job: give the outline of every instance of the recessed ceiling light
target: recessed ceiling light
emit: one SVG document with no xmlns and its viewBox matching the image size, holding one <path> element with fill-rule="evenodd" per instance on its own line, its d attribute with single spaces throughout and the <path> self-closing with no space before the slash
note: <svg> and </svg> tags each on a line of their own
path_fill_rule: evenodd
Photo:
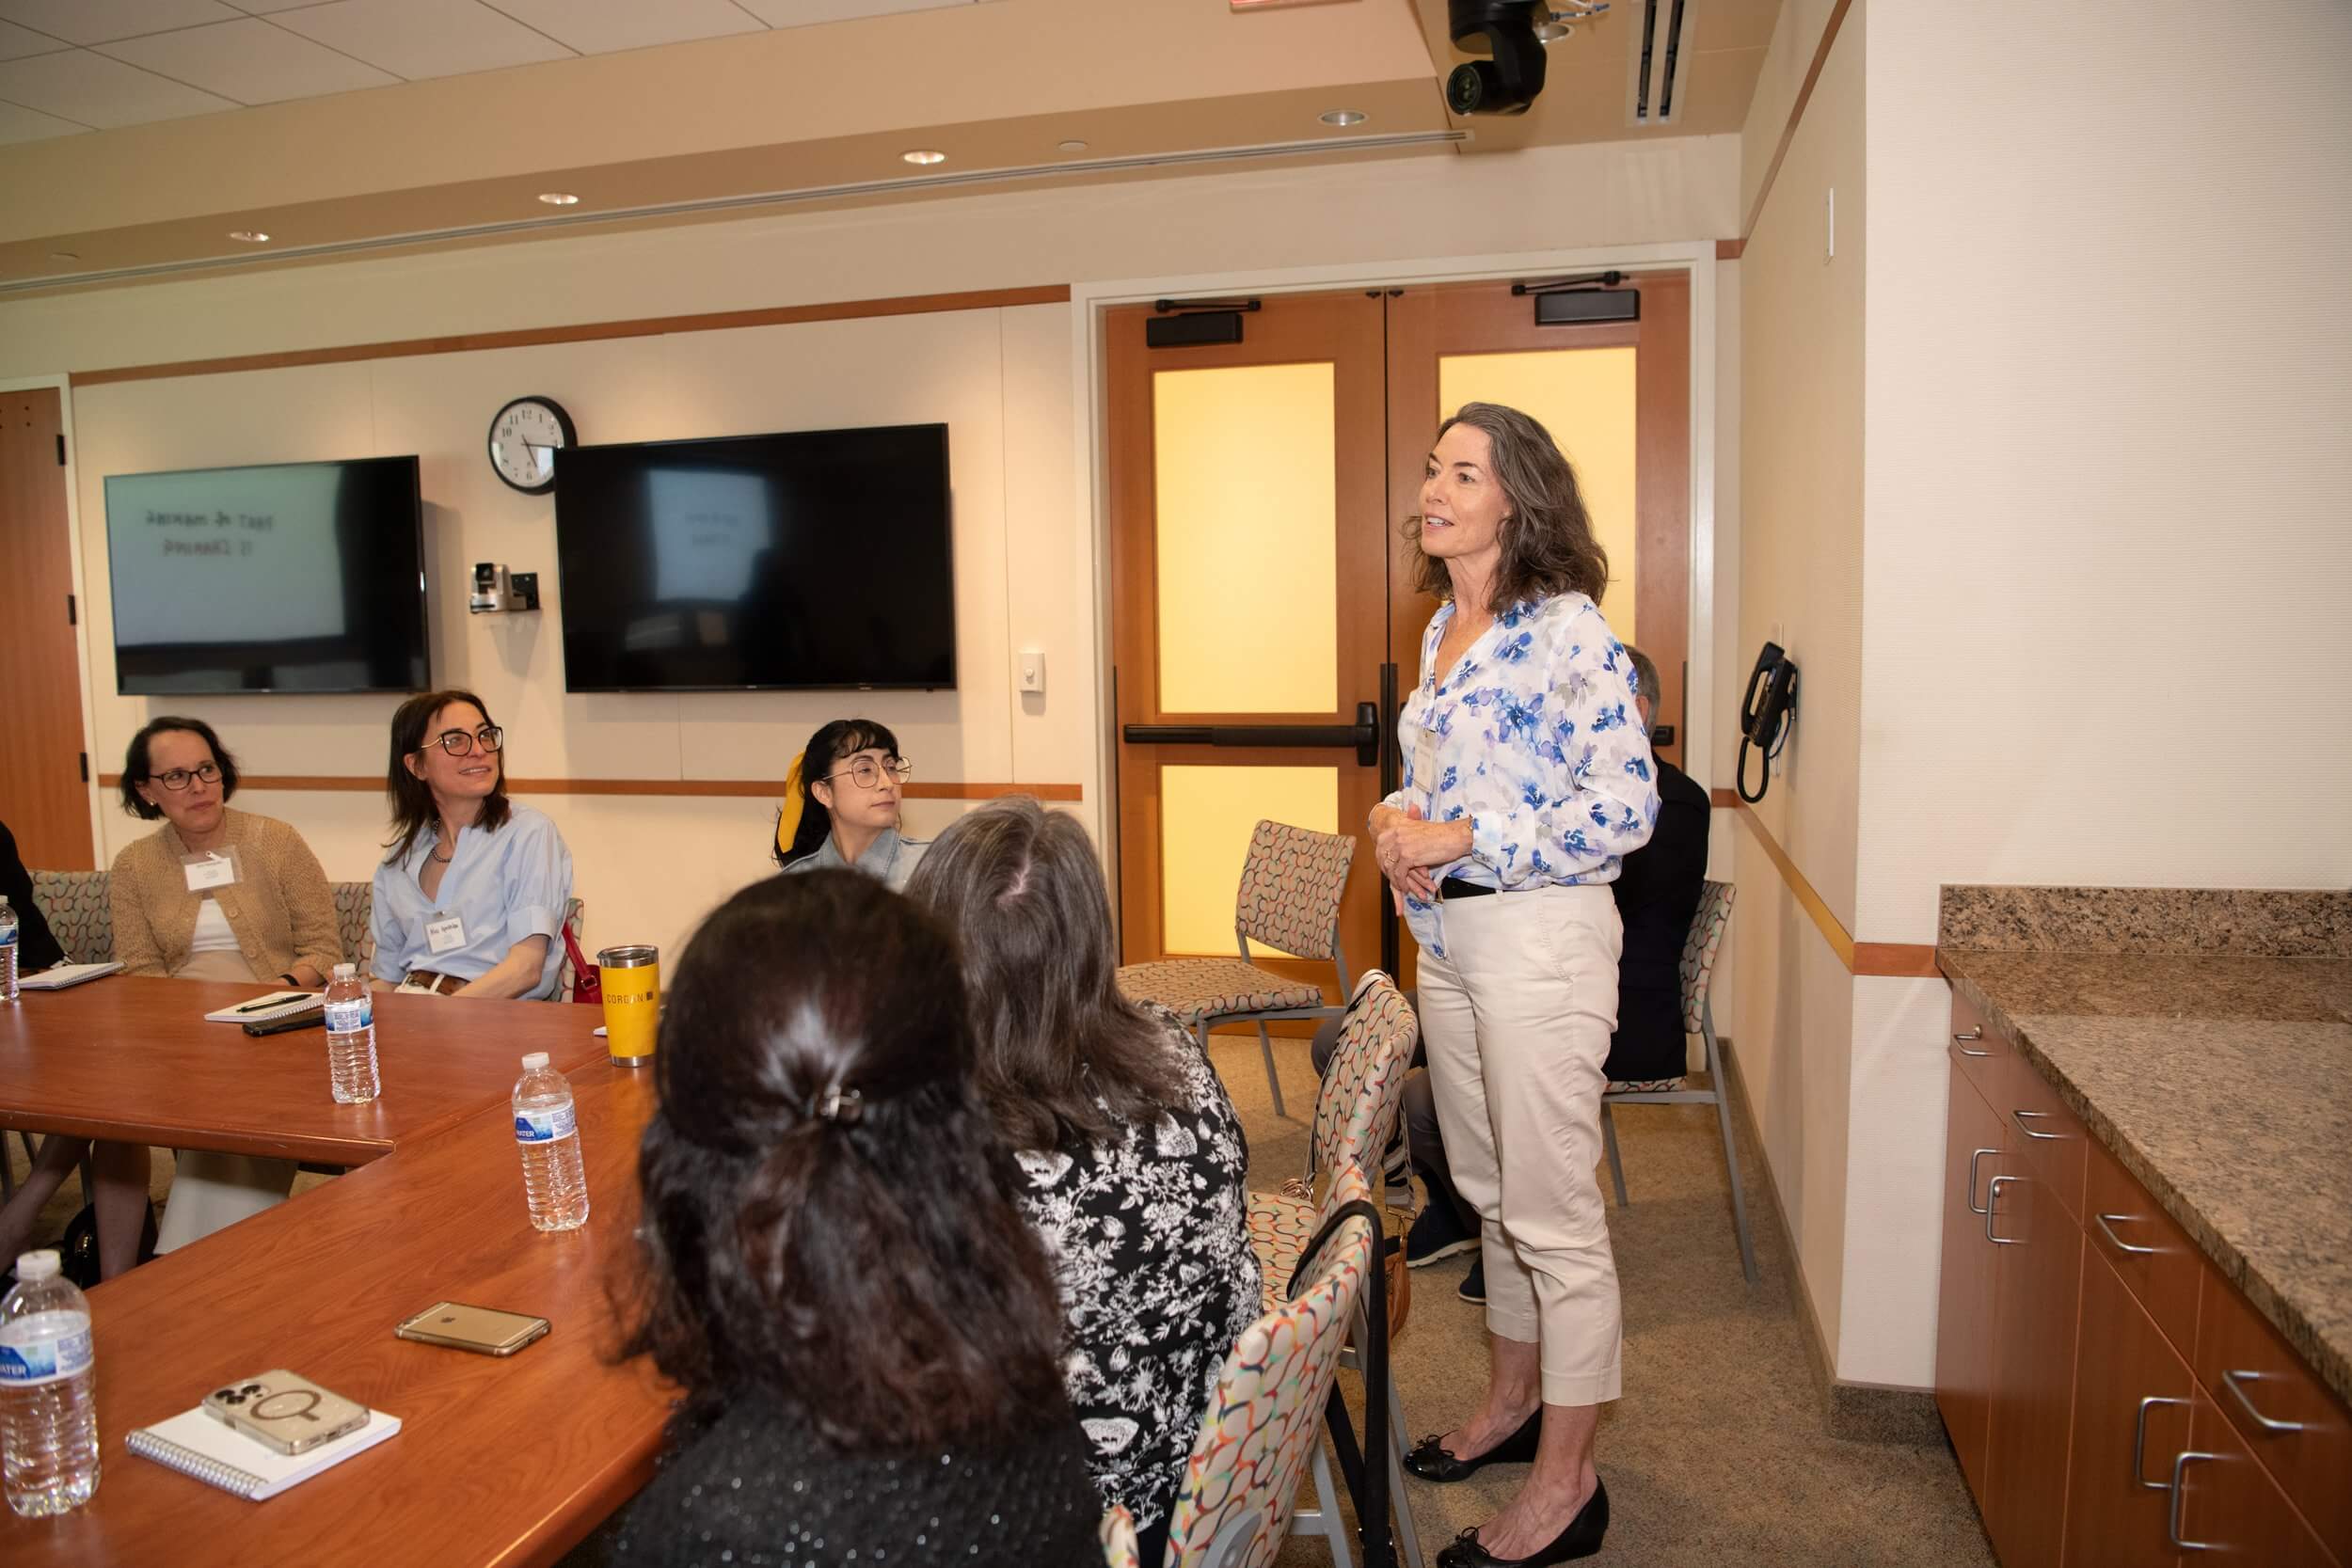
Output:
<svg viewBox="0 0 2352 1568">
<path fill-rule="evenodd" d="M 564 192 L 547 192 L 538 195 L 537 200 L 543 203 L 558 207 L 566 207 L 578 204 L 580 198 L 575 194 Z"/>
<path fill-rule="evenodd" d="M 1341 128 L 1351 127 L 1364 122 L 1369 118 L 1363 112 L 1349 109 L 1336 109 L 1320 114 L 1319 120 L 1326 125 Z"/>
<path fill-rule="evenodd" d="M 54 251 L 48 254 L 51 261 L 65 262 L 78 261 L 81 258 L 78 253 L 68 251 Z"/>
<path fill-rule="evenodd" d="M 1074 138 L 1063 140 L 1057 143 L 1057 150 L 1065 152 L 1077 152 L 1087 150 L 1089 145 L 1086 140 Z"/>
<path fill-rule="evenodd" d="M 943 151 L 930 149 L 914 149 L 902 153 L 903 160 L 913 165 L 929 166 L 945 162 L 947 155 Z"/>
<path fill-rule="evenodd" d="M 229 231 L 228 237 L 238 242 L 252 244 L 262 244 L 269 242 L 271 236 L 265 231 L 244 230 Z"/>
</svg>

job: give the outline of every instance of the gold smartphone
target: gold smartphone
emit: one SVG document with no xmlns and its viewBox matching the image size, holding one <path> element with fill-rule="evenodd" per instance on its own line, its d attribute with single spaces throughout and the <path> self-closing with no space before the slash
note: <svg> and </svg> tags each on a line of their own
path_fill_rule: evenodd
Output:
<svg viewBox="0 0 2352 1568">
<path fill-rule="evenodd" d="M 339 1396 L 287 1370 L 276 1369 L 219 1388 L 207 1395 L 200 1405 L 206 1414 L 284 1455 L 299 1454 L 363 1427 L 371 1416 L 367 1407 Z"/>
<path fill-rule="evenodd" d="M 510 1355 L 546 1335 L 551 1328 L 548 1319 L 443 1301 L 402 1322 L 394 1330 L 398 1338 L 498 1356 Z"/>
</svg>

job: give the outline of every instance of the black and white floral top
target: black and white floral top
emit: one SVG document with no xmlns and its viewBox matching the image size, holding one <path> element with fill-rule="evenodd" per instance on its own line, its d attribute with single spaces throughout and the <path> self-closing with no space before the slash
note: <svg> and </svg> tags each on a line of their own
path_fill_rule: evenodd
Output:
<svg viewBox="0 0 2352 1568">
<path fill-rule="evenodd" d="M 1065 1383 L 1092 1450 L 1089 1468 L 1105 1503 L 1122 1503 L 1145 1529 L 1168 1518 L 1223 1356 L 1261 1312 L 1261 1272 L 1248 1235 L 1247 1142 L 1229 1096 L 1193 1036 L 1171 1012 L 1147 1005 L 1183 1065 L 1187 1104 L 1152 1127 L 1132 1126 L 1101 1143 L 1019 1154 L 1027 1180 L 1022 1204 L 1054 1260 L 1066 1323 Z"/>
</svg>

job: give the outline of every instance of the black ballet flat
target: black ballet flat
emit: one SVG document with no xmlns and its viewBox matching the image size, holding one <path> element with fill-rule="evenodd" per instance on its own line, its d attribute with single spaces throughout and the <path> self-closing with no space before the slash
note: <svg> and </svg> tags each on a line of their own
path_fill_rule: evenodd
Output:
<svg viewBox="0 0 2352 1568">
<path fill-rule="evenodd" d="M 1606 1488 L 1597 1479 L 1596 1492 L 1563 1532 L 1545 1547 L 1531 1556 L 1507 1560 L 1493 1556 L 1478 1542 L 1476 1528 L 1465 1529 L 1437 1556 L 1437 1568 L 1540 1568 L 1595 1555 L 1600 1549 L 1610 1518 Z"/>
<path fill-rule="evenodd" d="M 1536 1456 L 1543 1414 L 1540 1403 L 1517 1432 L 1483 1454 L 1466 1460 L 1441 1447 L 1441 1433 L 1427 1434 L 1404 1457 L 1403 1465 L 1410 1474 L 1431 1482 L 1449 1483 L 1465 1480 L 1487 1465 L 1502 1463 L 1532 1463 Z"/>
</svg>

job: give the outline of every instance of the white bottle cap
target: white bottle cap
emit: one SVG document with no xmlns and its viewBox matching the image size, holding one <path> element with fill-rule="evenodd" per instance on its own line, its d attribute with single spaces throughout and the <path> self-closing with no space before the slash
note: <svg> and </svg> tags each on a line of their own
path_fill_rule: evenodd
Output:
<svg viewBox="0 0 2352 1568">
<path fill-rule="evenodd" d="M 356 976 L 356 964 L 347 962 L 334 964 L 332 971 L 332 977 L 338 979 L 351 978 Z"/>
<path fill-rule="evenodd" d="M 534 1052 L 521 1056 L 521 1066 L 527 1071 L 536 1071 L 545 1069 L 549 1066 L 550 1058 L 548 1053 L 544 1052 Z"/>
<path fill-rule="evenodd" d="M 36 1283 L 56 1275 L 60 1272 L 61 1261 L 59 1253 L 52 1248 L 21 1253 L 16 1259 L 16 1275 L 21 1283 Z"/>
</svg>

